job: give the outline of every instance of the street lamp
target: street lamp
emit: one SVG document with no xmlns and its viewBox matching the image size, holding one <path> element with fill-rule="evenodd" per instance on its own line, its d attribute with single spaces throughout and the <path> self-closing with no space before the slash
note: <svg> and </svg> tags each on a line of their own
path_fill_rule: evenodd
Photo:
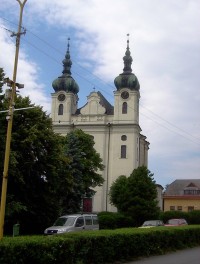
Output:
<svg viewBox="0 0 200 264">
<path fill-rule="evenodd" d="M 19 0 L 15 0 L 19 3 L 20 7 L 20 14 L 18 27 L 18 31 L 15 35 L 14 33 L 13 36 L 16 36 L 16 44 L 15 57 L 13 73 L 13 77 L 12 81 L 9 82 L 11 89 L 11 97 L 9 106 L 8 115 L 9 118 L 7 119 L 8 123 L 7 129 L 6 146 L 5 150 L 4 167 L 3 175 L 2 188 L 1 198 L 0 215 L 0 239 L 4 238 L 3 237 L 4 221 L 5 216 L 6 196 L 7 191 L 8 171 L 9 161 L 10 155 L 10 151 L 11 135 L 12 131 L 13 115 L 15 102 L 16 88 L 17 83 L 16 82 L 17 70 L 19 53 L 20 39 L 21 35 L 25 33 L 26 32 L 21 32 L 22 24 L 22 18 L 23 10 L 24 6 L 27 1 L 28 0 L 24 0 L 23 3 Z"/>
</svg>

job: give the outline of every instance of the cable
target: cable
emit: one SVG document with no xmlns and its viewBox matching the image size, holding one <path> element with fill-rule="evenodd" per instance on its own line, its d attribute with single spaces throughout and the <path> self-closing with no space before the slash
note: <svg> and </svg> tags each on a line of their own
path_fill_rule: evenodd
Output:
<svg viewBox="0 0 200 264">
<path fill-rule="evenodd" d="M 154 115 L 161 119 L 163 121 L 167 123 L 174 128 L 175 128 L 186 134 L 191 137 L 195 139 L 199 140 L 199 138 L 194 136 L 186 131 L 180 128 L 163 118 L 156 114 L 152 111 L 150 109 L 146 108 L 142 105 L 141 106 L 141 107 L 152 113 Z M 99 89 L 101 91 L 113 98 L 113 96 L 107 91 L 97 86 L 92 82 L 75 71 L 73 71 L 73 73 L 92 85 Z M 74 63 L 79 67 L 93 76 L 99 80 L 106 85 L 114 89 L 114 87 L 104 81 L 96 75 L 91 72 L 77 63 L 76 60 L 73 60 L 73 64 Z M 36 46 L 32 44 L 28 41 L 24 39 L 22 40 L 28 43 L 28 44 L 38 50 L 46 56 L 60 65 L 62 65 L 58 60 L 51 56 L 47 53 L 41 49 L 40 49 Z M 181 136 L 187 139 L 189 139 L 188 138 L 177 132 L 168 128 L 157 121 L 144 114 L 140 111 L 140 114 L 151 120 L 161 126 L 168 130 Z M 56 51 L 60 54 L 62 54 L 60 51 L 46 41 L 29 30 L 26 31 L 28 32 L 37 38 L 51 48 Z M 2 17 L 0 18 L 2 18 L 10 23 L 15 24 L 16 26 L 16 24 Z M 193 141 L 191 142 L 195 143 L 199 144 L 199 142 L 195 142 L 190 139 L 188 140 Z M 14 32 L 5 28 L 4 29 L 6 30 L 13 33 Z M 135 111 L 133 108 L 128 105 L 129 108 Z"/>
</svg>

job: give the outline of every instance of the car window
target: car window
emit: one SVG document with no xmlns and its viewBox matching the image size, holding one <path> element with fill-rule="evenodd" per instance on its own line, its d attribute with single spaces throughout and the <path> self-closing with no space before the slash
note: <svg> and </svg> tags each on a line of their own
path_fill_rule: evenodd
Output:
<svg viewBox="0 0 200 264">
<path fill-rule="evenodd" d="M 92 217 L 90 216 L 85 216 L 85 224 L 88 225 L 92 225 Z"/>
<path fill-rule="evenodd" d="M 84 221 L 83 217 L 79 217 L 76 221 L 76 225 L 74 226 L 79 227 L 80 227 L 84 225 Z"/>
<path fill-rule="evenodd" d="M 98 219 L 98 217 L 94 215 L 95 216 L 92 216 L 93 221 L 93 225 L 98 225 L 99 224 Z"/>
<path fill-rule="evenodd" d="M 179 224 L 179 220 L 173 219 L 172 219 L 168 221 L 168 224 L 172 225 L 176 225 Z"/>
<path fill-rule="evenodd" d="M 75 220 L 75 218 L 73 217 L 59 217 L 55 222 L 53 226 L 72 226 Z"/>
</svg>

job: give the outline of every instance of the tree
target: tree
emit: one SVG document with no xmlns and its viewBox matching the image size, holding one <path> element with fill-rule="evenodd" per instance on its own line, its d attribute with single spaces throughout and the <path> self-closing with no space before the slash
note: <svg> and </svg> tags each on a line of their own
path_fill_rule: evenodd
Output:
<svg viewBox="0 0 200 264">
<path fill-rule="evenodd" d="M 1 69 L 0 67 L 0 111 L 2 108 L 2 101 L 4 97 L 5 96 L 1 95 L 2 92 L 3 80 L 5 76 L 5 74 L 2 67 Z"/>
<path fill-rule="evenodd" d="M 131 173 L 129 177 L 124 176 L 120 176 L 112 185 L 110 189 L 110 200 L 113 205 L 117 207 L 118 211 L 132 217 L 135 226 L 139 226 L 146 220 L 154 219 L 158 217 L 159 211 L 156 198 L 157 198 L 157 192 L 155 182 L 153 178 L 153 174 L 145 167 L 143 166 L 136 169 Z"/>
<path fill-rule="evenodd" d="M 65 157 L 62 142 L 62 137 L 53 132 L 52 123 L 50 118 L 42 109 L 42 108 L 31 103 L 28 97 L 23 98 L 17 95 L 15 102 L 15 108 L 21 108 L 33 106 L 33 109 L 14 111 L 12 135 L 10 158 L 8 177 L 7 199 L 6 212 L 6 223 L 12 224 L 19 222 L 21 226 L 21 230 L 25 232 L 41 232 L 56 219 L 62 210 L 63 200 L 63 196 L 71 192 L 71 184 L 72 178 L 68 169 L 67 171 L 69 160 Z M 0 118 L 0 135 L 1 139 L 0 152 L 0 171 L 3 172 L 3 164 L 4 158 L 7 123 L 6 117 L 7 113 L 1 113 Z M 8 109 L 8 101 L 4 98 L 2 109 Z"/>
<path fill-rule="evenodd" d="M 97 153 L 94 147 L 94 141 L 92 136 L 83 132 L 81 129 L 77 129 L 67 134 L 65 141 L 65 154 L 70 160 L 69 169 L 72 175 L 73 179 L 73 190 L 67 199 L 68 201 L 68 208 L 66 208 L 67 211 L 74 212 L 80 211 L 81 207 L 82 198 L 86 196 L 87 197 L 91 197 L 95 194 L 94 187 L 103 185 L 104 179 L 98 171 L 102 171 L 104 167 L 102 163 L 102 159 L 100 157 L 99 153 Z"/>
</svg>

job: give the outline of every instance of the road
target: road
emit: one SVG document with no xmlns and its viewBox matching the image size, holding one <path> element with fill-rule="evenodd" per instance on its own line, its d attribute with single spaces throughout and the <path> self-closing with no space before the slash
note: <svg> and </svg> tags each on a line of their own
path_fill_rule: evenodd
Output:
<svg viewBox="0 0 200 264">
<path fill-rule="evenodd" d="M 127 264 L 170 264 L 200 264 L 200 247 L 194 247 L 196 248 L 180 250 L 172 253 L 168 253 L 164 255 L 149 257 L 150 258 L 145 258 L 138 260 L 126 263 Z"/>
</svg>

